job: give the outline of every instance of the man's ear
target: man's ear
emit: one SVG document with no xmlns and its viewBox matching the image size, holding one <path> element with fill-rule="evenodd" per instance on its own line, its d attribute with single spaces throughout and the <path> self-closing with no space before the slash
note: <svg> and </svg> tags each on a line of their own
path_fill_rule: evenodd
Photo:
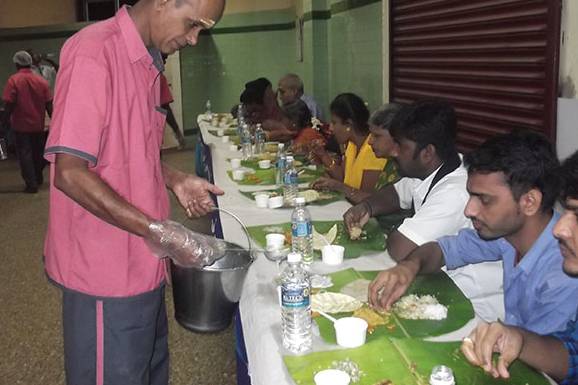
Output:
<svg viewBox="0 0 578 385">
<path fill-rule="evenodd" d="M 437 156 L 436 150 L 434 146 L 432 144 L 428 144 L 427 146 L 423 148 L 420 152 L 420 157 L 423 164 L 429 164 L 433 162 L 433 161 Z"/>
<path fill-rule="evenodd" d="M 527 216 L 533 216 L 541 210 L 541 207 L 543 196 L 542 192 L 538 188 L 533 188 L 521 196 L 519 200 L 520 210 Z"/>
</svg>

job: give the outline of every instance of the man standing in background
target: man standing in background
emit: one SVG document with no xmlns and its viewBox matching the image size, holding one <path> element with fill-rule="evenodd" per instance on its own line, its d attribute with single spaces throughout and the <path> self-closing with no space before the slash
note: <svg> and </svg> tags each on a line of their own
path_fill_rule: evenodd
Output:
<svg viewBox="0 0 578 385">
<path fill-rule="evenodd" d="M 15 145 L 21 169 L 21 173 L 26 185 L 24 192 L 29 193 L 37 193 L 39 186 L 43 184 L 43 171 L 45 164 L 43 153 L 46 138 L 44 130 L 45 112 L 52 115 L 52 96 L 47 81 L 32 71 L 32 57 L 25 51 L 19 51 L 12 57 L 18 72 L 9 78 L 3 92 L 2 99 L 5 104 L 5 111 L 2 118 L 3 125 L 9 124 L 12 130 Z"/>
</svg>

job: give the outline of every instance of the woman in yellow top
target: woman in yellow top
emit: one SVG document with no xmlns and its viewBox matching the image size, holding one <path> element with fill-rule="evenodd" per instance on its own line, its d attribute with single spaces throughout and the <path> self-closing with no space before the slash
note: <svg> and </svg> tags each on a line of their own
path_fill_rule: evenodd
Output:
<svg viewBox="0 0 578 385">
<path fill-rule="evenodd" d="M 312 184 L 317 189 L 343 192 L 350 201 L 357 203 L 369 196 L 374 191 L 379 180 L 384 178 L 383 173 L 385 169 L 390 174 L 395 173 L 395 169 L 387 158 L 377 158 L 371 146 L 371 138 L 369 121 L 369 112 L 362 99 L 353 93 L 345 93 L 337 96 L 330 105 L 331 117 L 331 128 L 337 141 L 342 149 L 343 158 L 334 157 L 319 147 L 314 149 L 314 155 L 326 168 L 328 177 L 322 177 Z M 381 113 L 379 121 L 381 125 L 385 124 L 389 125 L 398 108 L 392 107 Z M 384 179 L 395 179 L 395 175 L 387 175 Z"/>
</svg>

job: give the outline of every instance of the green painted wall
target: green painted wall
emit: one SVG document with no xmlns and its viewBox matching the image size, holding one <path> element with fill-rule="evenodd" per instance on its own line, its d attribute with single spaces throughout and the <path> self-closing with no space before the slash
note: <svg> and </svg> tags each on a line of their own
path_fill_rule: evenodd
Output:
<svg viewBox="0 0 578 385">
<path fill-rule="evenodd" d="M 288 72 L 295 72 L 301 76 L 305 84 L 305 92 L 314 96 L 326 112 L 332 99 L 340 92 L 355 92 L 364 98 L 372 110 L 382 104 L 382 20 L 381 1 L 371 0 L 295 0 L 295 7 L 284 10 L 225 15 L 216 28 L 209 34 L 201 35 L 197 46 L 184 49 L 181 53 L 182 89 L 184 128 L 189 129 L 195 125 L 197 115 L 203 112 L 206 100 L 211 99 L 214 111 L 227 111 L 235 104 L 246 82 L 261 76 L 267 77 L 275 86 L 279 78 Z M 11 59 L 14 52 L 21 49 L 32 49 L 39 52 L 50 52 L 58 55 L 63 41 L 84 25 L 75 24 L 62 26 L 0 30 L 0 85 L 4 84 L 14 69 Z M 303 19 L 303 61 L 298 61 L 298 30 L 295 25 L 299 17 Z"/>
<path fill-rule="evenodd" d="M 195 123 L 197 115 L 204 111 L 205 100 L 210 99 L 215 111 L 227 111 L 237 102 L 245 82 L 261 76 L 267 77 L 275 85 L 280 77 L 287 72 L 294 72 L 300 75 L 304 81 L 306 93 L 314 95 L 318 102 L 326 111 L 332 99 L 338 94 L 344 92 L 355 92 L 367 101 L 372 110 L 382 105 L 382 1 L 360 0 L 297 0 L 295 9 L 232 15 L 226 15 L 211 35 L 202 35 L 197 46 L 181 51 L 181 67 L 183 84 L 184 128 L 191 128 Z M 295 22 L 299 16 L 304 16 L 303 31 L 303 62 L 297 61 L 298 33 Z"/>
</svg>

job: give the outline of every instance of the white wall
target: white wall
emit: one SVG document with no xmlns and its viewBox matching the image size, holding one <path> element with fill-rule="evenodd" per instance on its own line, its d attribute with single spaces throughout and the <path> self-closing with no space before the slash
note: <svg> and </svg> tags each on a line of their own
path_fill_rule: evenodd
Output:
<svg viewBox="0 0 578 385">
<path fill-rule="evenodd" d="M 560 54 L 560 97 L 558 103 L 557 149 L 559 157 L 562 159 L 578 150 L 578 105 L 577 92 L 576 88 L 578 84 L 578 1 L 574 0 L 563 0 L 561 41 Z"/>
</svg>

